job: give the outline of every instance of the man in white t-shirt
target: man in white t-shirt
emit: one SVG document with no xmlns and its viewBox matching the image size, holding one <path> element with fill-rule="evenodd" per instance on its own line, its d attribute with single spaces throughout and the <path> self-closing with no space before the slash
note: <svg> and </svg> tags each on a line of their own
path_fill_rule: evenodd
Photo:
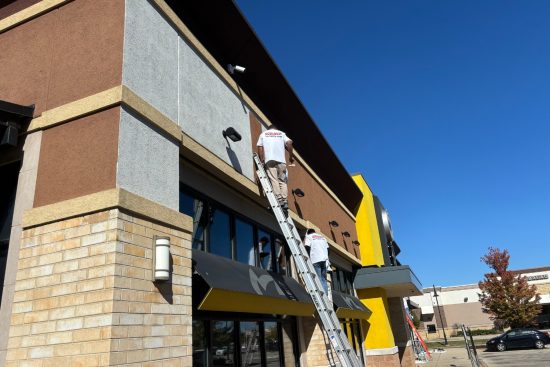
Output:
<svg viewBox="0 0 550 367">
<path fill-rule="evenodd" d="M 285 151 L 289 151 L 289 164 L 294 162 L 292 140 L 288 138 L 284 132 L 276 129 L 274 125 L 271 125 L 268 130 L 263 132 L 259 137 L 257 144 L 259 158 L 265 165 L 267 173 L 272 185 L 274 193 L 286 215 L 288 211 L 288 190 L 287 186 L 288 176 L 286 164 Z"/>
<path fill-rule="evenodd" d="M 310 247 L 309 253 L 310 259 L 323 287 L 326 296 L 328 297 L 327 272 L 328 249 L 329 247 L 328 243 L 325 238 L 321 235 L 316 233 L 314 229 L 308 229 L 306 233 L 304 244 L 306 248 Z"/>
</svg>

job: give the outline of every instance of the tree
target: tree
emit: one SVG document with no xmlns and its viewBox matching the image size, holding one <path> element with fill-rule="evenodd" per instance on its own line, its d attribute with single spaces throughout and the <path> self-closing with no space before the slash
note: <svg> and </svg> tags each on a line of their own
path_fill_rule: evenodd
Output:
<svg viewBox="0 0 550 367">
<path fill-rule="evenodd" d="M 528 284 L 526 277 L 512 271 L 508 270 L 510 256 L 508 251 L 495 248 L 489 247 L 488 253 L 480 259 L 494 271 L 485 275 L 485 279 L 479 282 L 479 288 L 481 289 L 480 300 L 483 312 L 491 314 L 490 319 L 501 323 L 504 328 L 509 326 L 513 328 L 529 326 L 533 324 L 537 315 L 541 312 L 540 296 L 537 292 L 536 286 Z"/>
</svg>

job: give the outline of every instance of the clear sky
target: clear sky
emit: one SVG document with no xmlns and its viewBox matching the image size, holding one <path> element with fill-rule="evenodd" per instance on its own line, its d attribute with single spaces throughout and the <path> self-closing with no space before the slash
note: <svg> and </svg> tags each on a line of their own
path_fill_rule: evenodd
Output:
<svg viewBox="0 0 550 367">
<path fill-rule="evenodd" d="M 465 1 L 461 0 L 379 1 L 286 1 L 237 0 L 239 6 L 349 172 L 362 172 L 389 212 L 397 241 L 402 249 L 400 262 L 410 265 L 425 286 L 466 284 L 479 281 L 488 269 L 480 260 L 489 245 L 510 249 L 512 269 L 550 266 L 550 122 L 550 1 Z"/>
</svg>

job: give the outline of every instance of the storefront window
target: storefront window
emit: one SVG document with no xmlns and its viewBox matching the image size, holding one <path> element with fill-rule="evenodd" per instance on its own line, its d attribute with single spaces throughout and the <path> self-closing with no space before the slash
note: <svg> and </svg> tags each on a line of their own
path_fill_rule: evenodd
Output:
<svg viewBox="0 0 550 367">
<path fill-rule="evenodd" d="M 262 230 L 258 230 L 258 244 L 259 262 L 259 266 L 264 269 L 268 270 L 272 270 L 271 261 L 272 263 L 271 240 L 271 235 L 267 232 Z"/>
<path fill-rule="evenodd" d="M 241 365 L 246 367 L 249 366 L 257 366 L 261 365 L 260 331 L 258 322 L 240 322 L 240 341 Z"/>
<path fill-rule="evenodd" d="M 203 367 L 207 366 L 207 347 L 205 326 L 205 322 L 201 320 L 193 320 L 193 329 L 192 333 L 193 347 L 193 366 L 199 367 Z"/>
<path fill-rule="evenodd" d="M 235 225 L 235 231 L 236 251 L 237 261 L 251 265 L 255 267 L 255 253 L 253 233 L 253 226 L 245 221 L 236 218 Z"/>
<path fill-rule="evenodd" d="M 218 209 L 212 209 L 211 221 L 209 229 L 209 241 L 210 247 L 209 252 L 213 254 L 229 258 L 232 258 L 231 247 L 230 224 L 230 218 L 228 214 Z"/>
<path fill-rule="evenodd" d="M 244 218 L 210 199 L 206 198 L 199 193 L 182 185 L 180 192 L 179 207 L 180 212 L 190 216 L 193 222 L 192 248 L 197 250 L 206 251 L 216 255 L 225 257 L 248 265 L 261 267 L 266 270 L 277 272 L 286 275 L 290 275 L 289 262 L 289 253 L 288 248 L 282 239 L 277 238 L 278 235 L 270 231 L 261 229 L 251 220 Z"/>
<path fill-rule="evenodd" d="M 277 268 L 274 270 L 277 272 L 284 275 L 290 275 L 289 261 L 287 247 L 283 239 L 276 237 L 274 243 L 274 251 L 276 255 L 275 257 L 276 261 L 275 261 Z"/>
<path fill-rule="evenodd" d="M 275 367 L 281 365 L 280 356 L 280 343 L 278 326 L 277 322 L 264 322 L 265 335 L 266 367 Z"/>
<path fill-rule="evenodd" d="M 234 359 L 234 321 L 212 321 L 212 344 L 213 362 L 214 366 L 232 366 L 236 365 Z"/>
</svg>

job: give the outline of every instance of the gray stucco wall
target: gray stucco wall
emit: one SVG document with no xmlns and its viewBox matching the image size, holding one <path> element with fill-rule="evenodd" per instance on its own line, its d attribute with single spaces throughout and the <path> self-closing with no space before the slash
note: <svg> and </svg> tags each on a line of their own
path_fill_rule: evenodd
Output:
<svg viewBox="0 0 550 367">
<path fill-rule="evenodd" d="M 180 125 L 183 131 L 248 178 L 253 179 L 252 147 L 250 133 L 250 123 L 247 109 L 240 99 L 196 53 L 178 33 L 158 12 L 147 0 L 126 0 L 126 11 L 123 71 L 123 83 L 148 102 Z M 225 141 L 221 132 L 228 127 L 233 127 L 243 136 L 240 142 Z"/>
<path fill-rule="evenodd" d="M 161 134 L 140 118 L 122 108 L 121 115 L 119 137 L 119 154 L 117 166 L 117 187 L 122 188 L 148 199 L 159 203 L 175 210 L 179 210 L 179 145 L 169 137 Z"/>
</svg>

